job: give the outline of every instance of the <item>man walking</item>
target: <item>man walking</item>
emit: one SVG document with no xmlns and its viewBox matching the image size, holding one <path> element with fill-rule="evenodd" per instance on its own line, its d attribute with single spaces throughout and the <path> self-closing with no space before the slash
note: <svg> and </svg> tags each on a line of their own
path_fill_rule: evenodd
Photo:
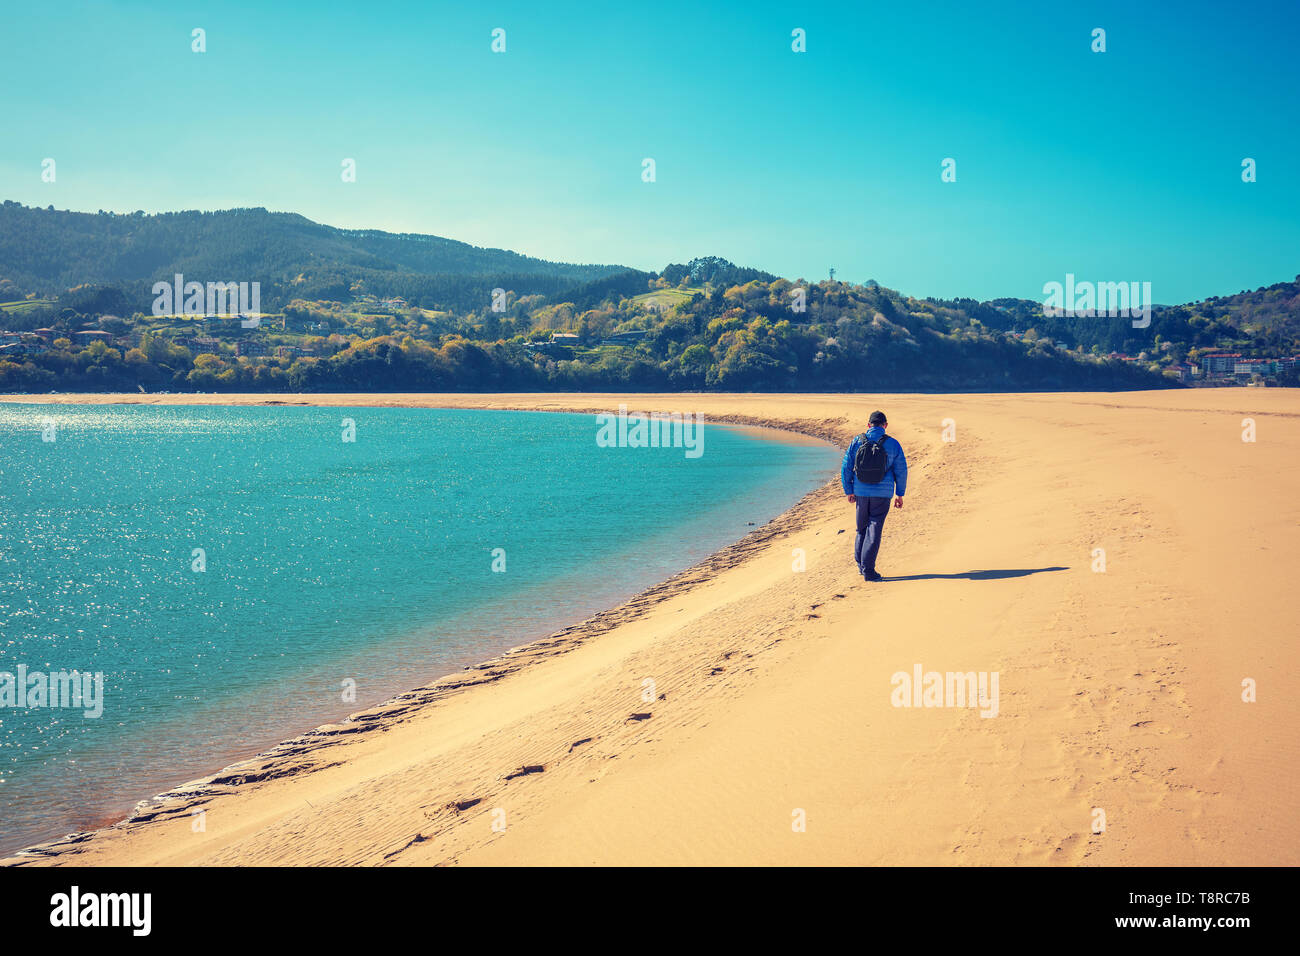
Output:
<svg viewBox="0 0 1300 956">
<path fill-rule="evenodd" d="M 874 411 L 869 417 L 869 429 L 854 439 L 843 457 L 841 473 L 843 489 L 848 501 L 856 504 L 856 534 L 854 544 L 854 558 L 865 580 L 875 582 L 884 580 L 875 567 L 884 522 L 889 510 L 890 497 L 894 496 L 894 507 L 902 508 L 907 482 L 907 466 L 903 450 L 897 441 L 886 434 L 887 421 L 883 411 Z"/>
</svg>

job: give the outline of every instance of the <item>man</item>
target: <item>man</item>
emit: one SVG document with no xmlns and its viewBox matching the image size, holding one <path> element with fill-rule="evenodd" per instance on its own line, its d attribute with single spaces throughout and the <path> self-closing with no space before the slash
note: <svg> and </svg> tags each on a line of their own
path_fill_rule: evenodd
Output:
<svg viewBox="0 0 1300 956">
<path fill-rule="evenodd" d="M 848 501 L 856 504 L 856 534 L 854 544 L 854 558 L 865 580 L 876 583 L 884 580 L 875 567 L 884 522 L 889 510 L 890 497 L 894 496 L 894 506 L 902 509 L 907 481 L 907 466 L 903 450 L 895 439 L 886 435 L 887 421 L 883 411 L 874 411 L 869 417 L 869 430 L 853 439 L 842 461 L 842 486 Z"/>
</svg>

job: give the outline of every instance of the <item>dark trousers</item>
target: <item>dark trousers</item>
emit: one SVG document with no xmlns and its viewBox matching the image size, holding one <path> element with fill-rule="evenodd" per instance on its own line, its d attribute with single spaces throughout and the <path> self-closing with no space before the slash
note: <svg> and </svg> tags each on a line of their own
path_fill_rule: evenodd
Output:
<svg viewBox="0 0 1300 956">
<path fill-rule="evenodd" d="M 856 502 L 856 535 L 854 545 L 854 557 L 862 573 L 867 574 L 875 572 L 875 564 L 881 540 L 883 525 L 888 513 L 891 499 L 887 497 L 857 497 Z"/>
</svg>

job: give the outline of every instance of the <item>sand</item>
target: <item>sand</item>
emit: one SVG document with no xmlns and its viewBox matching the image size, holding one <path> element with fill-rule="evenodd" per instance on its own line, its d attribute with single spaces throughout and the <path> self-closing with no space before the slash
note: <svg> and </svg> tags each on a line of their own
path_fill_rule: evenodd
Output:
<svg viewBox="0 0 1300 956">
<path fill-rule="evenodd" d="M 1298 863 L 1295 569 L 1300 565 L 1300 504 L 1293 468 L 1300 455 L 1300 392 L 1270 388 L 1094 394 L 833 396 L 681 395 L 32 396 L 35 402 L 291 403 L 589 410 L 677 410 L 848 441 L 881 406 L 913 469 L 905 507 L 889 515 L 879 565 L 888 583 L 864 584 L 851 564 L 852 510 L 834 483 L 706 562 L 585 623 L 300 738 L 153 802 L 127 821 L 8 860 L 26 865 L 437 864 L 924 864 L 1273 865 Z M 927 671 L 998 673 L 997 716 L 972 706 L 895 707 L 894 674 Z M 1245 417 L 1255 420 L 1256 442 L 1241 441 Z M 1257 700 L 1243 701 L 1243 681 L 1254 682 Z M 943 441 L 944 419 L 953 421 L 956 441 Z"/>
</svg>

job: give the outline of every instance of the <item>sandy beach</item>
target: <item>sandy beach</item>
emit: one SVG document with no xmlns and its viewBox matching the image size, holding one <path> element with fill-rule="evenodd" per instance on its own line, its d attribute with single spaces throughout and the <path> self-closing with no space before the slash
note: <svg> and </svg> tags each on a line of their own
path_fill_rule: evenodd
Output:
<svg viewBox="0 0 1300 956">
<path fill-rule="evenodd" d="M 0 400 L 58 403 L 291 404 L 551 410 L 701 412 L 707 420 L 780 428 L 845 444 L 882 407 L 912 466 L 905 507 L 889 514 L 879 565 L 887 583 L 863 583 L 850 558 L 854 516 L 836 481 L 710 559 L 590 620 L 287 742 L 152 801 L 122 823 L 54 842 L 4 861 L 16 865 L 853 864 L 898 865 L 1294 865 L 1300 862 L 1300 825 L 1294 812 L 1300 708 L 1287 683 L 1298 664 L 1293 576 L 1300 565 L 1300 508 L 1294 469 L 1300 458 L 1300 391 L 1236 388 L 1123 393 L 954 395 L 4 395 Z M 998 674 L 996 716 L 970 706 L 898 706 L 894 674 L 921 671 Z M 1255 441 L 1243 441 L 1243 419 L 1253 419 Z"/>
</svg>

